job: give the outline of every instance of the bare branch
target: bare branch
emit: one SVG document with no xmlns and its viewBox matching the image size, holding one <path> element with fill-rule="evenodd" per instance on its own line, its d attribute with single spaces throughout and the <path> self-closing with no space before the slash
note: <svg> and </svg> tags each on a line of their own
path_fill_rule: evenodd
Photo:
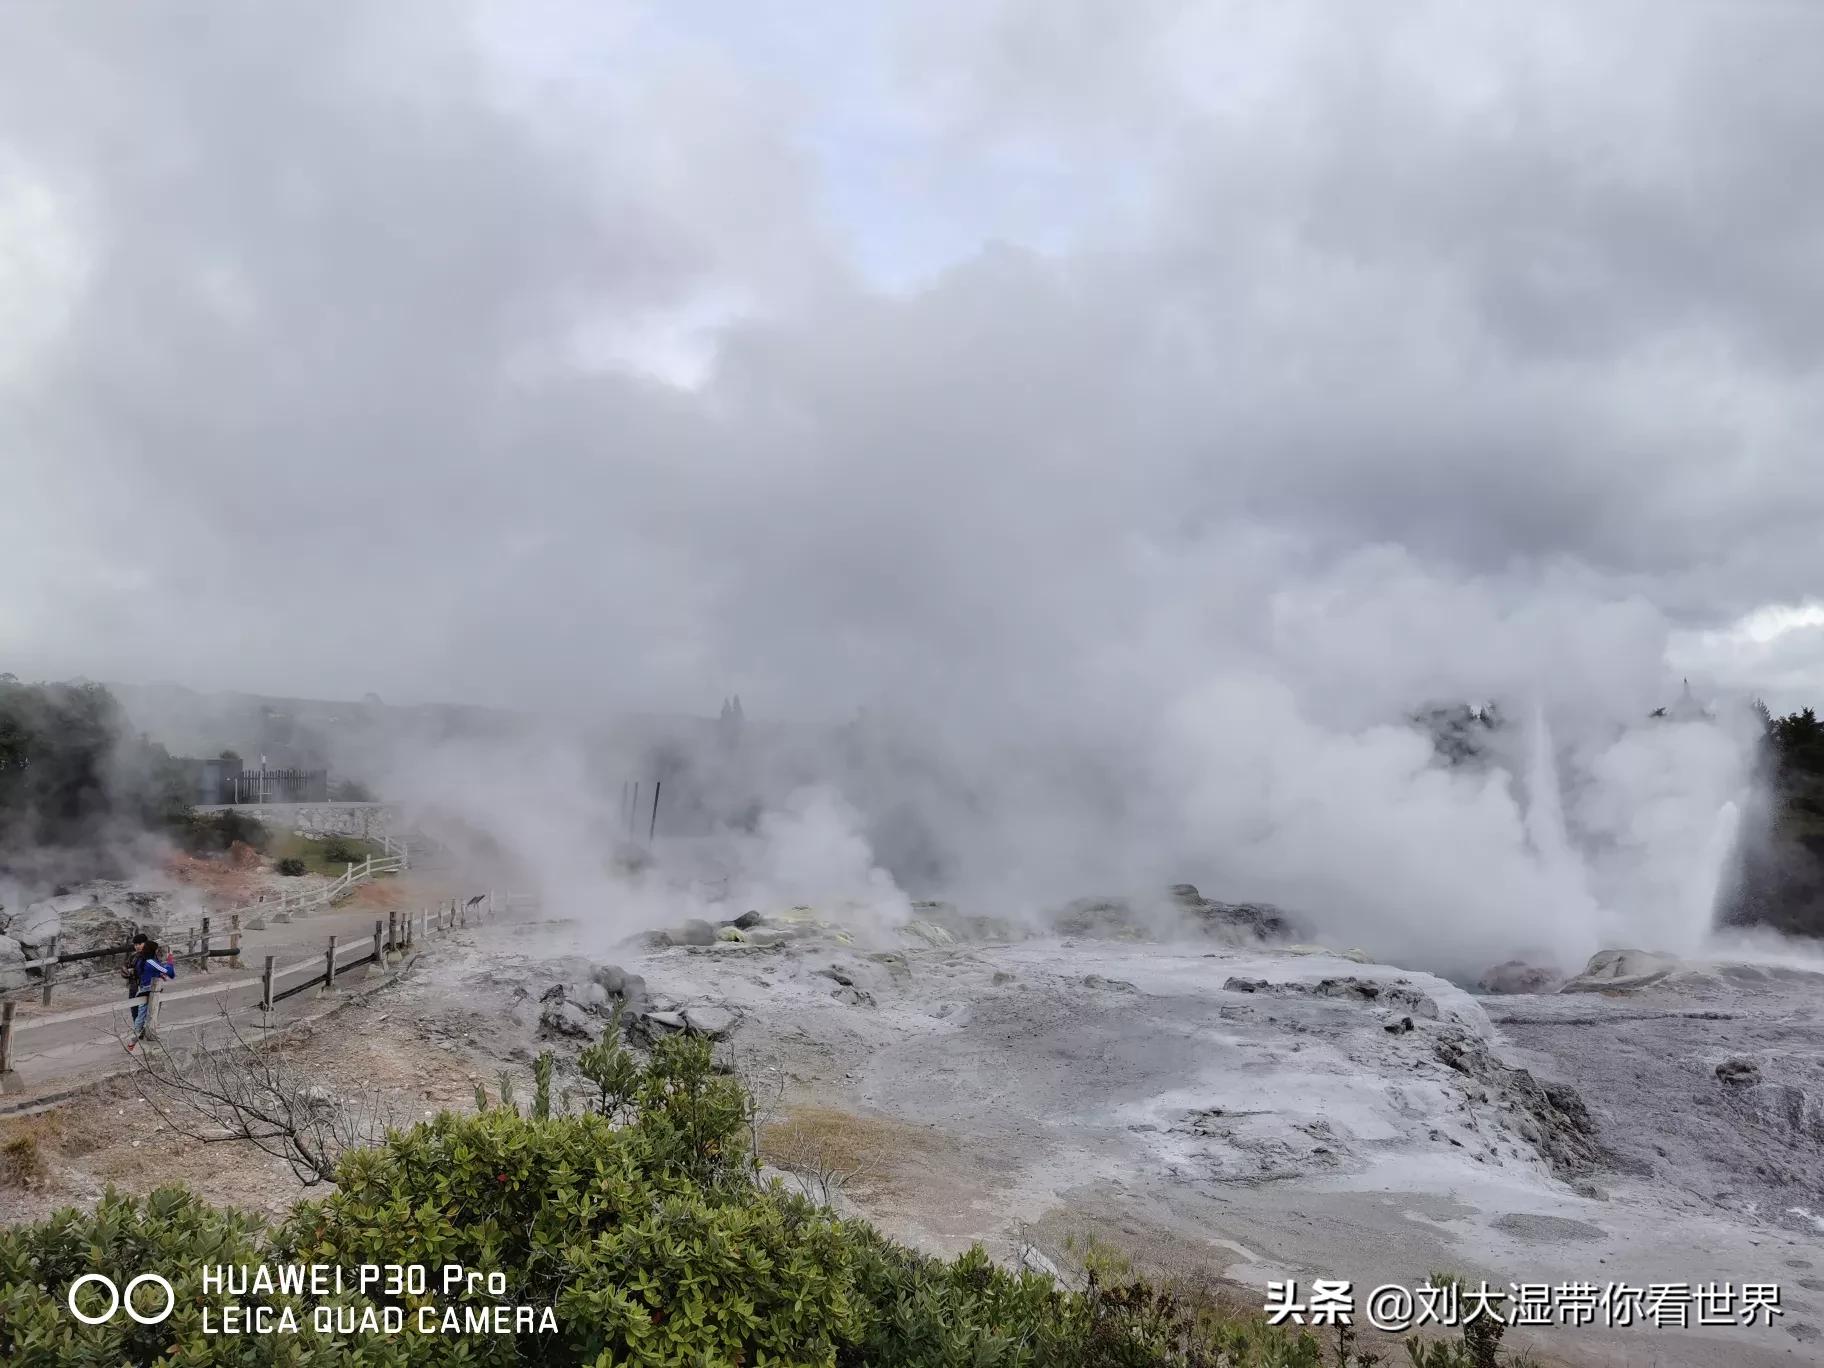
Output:
<svg viewBox="0 0 1824 1368">
<path fill-rule="evenodd" d="M 331 1180 L 342 1155 L 352 1149 L 370 1146 L 383 1139 L 393 1118 L 377 1089 L 342 1098 L 314 1082 L 273 1044 L 247 1040 L 226 1010 L 220 1015 L 227 1033 L 212 1044 L 199 1032 L 195 1047 L 179 1054 L 152 1037 L 143 1041 L 135 1055 L 134 1083 L 140 1096 L 165 1125 L 179 1134 L 206 1144 L 240 1140 L 286 1162 L 299 1182 L 309 1187 Z"/>
</svg>

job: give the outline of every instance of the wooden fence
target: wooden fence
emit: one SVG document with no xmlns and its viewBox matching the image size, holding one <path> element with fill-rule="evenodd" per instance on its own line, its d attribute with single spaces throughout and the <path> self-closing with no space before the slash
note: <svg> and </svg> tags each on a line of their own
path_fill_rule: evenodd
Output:
<svg viewBox="0 0 1824 1368">
<path fill-rule="evenodd" d="M 472 917 L 479 923 L 495 914 L 496 894 L 488 892 L 412 912 L 392 911 L 385 920 L 376 920 L 372 937 L 339 947 L 336 935 L 328 937 L 324 950 L 279 966 L 274 955 L 266 955 L 260 978 L 166 990 L 161 981 L 145 993 L 40 1016 L 18 1017 L 16 1000 L 0 1004 L 0 1086 L 0 1091 L 15 1091 L 20 1084 L 15 1065 L 24 1053 L 17 1044 L 22 1036 L 53 1026 L 112 1015 L 147 1003 L 147 1030 L 156 1031 L 161 1005 L 211 994 L 221 996 L 259 990 L 258 999 L 223 1013 L 230 1016 L 259 1011 L 263 1028 L 272 1026 L 275 1005 L 312 988 L 334 993 L 339 975 L 371 965 L 380 970 L 412 953 L 421 937 L 466 927 Z M 206 955 L 238 953 L 238 944 L 232 949 L 202 951 Z M 517 900 L 508 897 L 502 906 L 518 906 Z M 92 958 L 111 951 L 84 952 Z"/>
<path fill-rule="evenodd" d="M 269 922 L 284 924 L 319 907 L 326 907 L 346 896 L 353 888 L 381 874 L 400 872 L 410 865 L 404 847 L 388 841 L 381 857 L 370 856 L 360 864 L 349 862 L 344 874 L 328 885 L 296 894 L 283 894 L 275 901 L 263 901 L 200 919 L 200 923 L 179 931 L 161 931 L 161 938 L 178 960 L 198 959 L 206 972 L 210 958 L 228 958 L 238 968 L 242 929 L 263 930 Z M 130 943 L 75 952 L 62 952 L 57 937 L 51 955 L 8 965 L 8 970 L 41 970 L 40 983 L 25 992 L 39 991 L 44 1005 L 50 1005 L 62 965 L 125 955 L 133 948 Z M 212 929 L 222 926 L 216 918 L 227 918 L 227 946 L 212 946 Z M 186 942 L 184 951 L 174 949 L 178 940 Z"/>
</svg>

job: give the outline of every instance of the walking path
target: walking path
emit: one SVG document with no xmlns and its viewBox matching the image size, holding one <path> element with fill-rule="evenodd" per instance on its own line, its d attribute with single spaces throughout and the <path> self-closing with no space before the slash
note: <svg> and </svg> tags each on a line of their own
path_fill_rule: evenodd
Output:
<svg viewBox="0 0 1824 1368">
<path fill-rule="evenodd" d="M 323 1014 L 398 968 L 374 964 L 342 968 L 372 951 L 376 926 L 387 927 L 388 912 L 358 906 L 320 910 L 242 934 L 240 967 L 225 959 L 180 962 L 179 974 L 158 1006 L 157 1032 L 166 1044 L 179 1044 L 230 1012 L 238 1030 L 253 1034 Z M 53 1006 L 43 1007 L 35 995 L 16 1002 L 12 1066 L 0 1112 L 28 1109 L 81 1089 L 129 1067 L 130 1003 L 120 978 L 105 971 L 80 982 L 59 982 Z M 453 893 L 442 881 L 405 874 L 381 886 L 397 888 L 414 919 L 421 908 L 448 903 Z M 334 991 L 316 985 L 282 998 L 287 988 L 322 972 L 330 936 L 336 937 L 338 972 Z M 276 971 L 272 1012 L 261 1013 L 264 968 L 270 955 Z M 285 968 L 301 965 L 292 976 L 283 976 Z M 415 939 L 413 951 L 422 951 L 425 941 Z M 33 1028 L 34 1019 L 48 1019 L 47 1024 Z"/>
</svg>

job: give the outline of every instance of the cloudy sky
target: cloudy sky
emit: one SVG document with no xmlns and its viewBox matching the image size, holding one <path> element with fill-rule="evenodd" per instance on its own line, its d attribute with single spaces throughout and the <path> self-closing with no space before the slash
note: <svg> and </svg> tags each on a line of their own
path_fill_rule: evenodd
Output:
<svg viewBox="0 0 1824 1368">
<path fill-rule="evenodd" d="M 831 718 L 878 699 L 966 700 L 976 715 L 1075 717 L 1170 705 L 1155 684 L 1248 659 L 1312 711 L 1525 683 L 1549 695 L 1597 688 L 1631 710 L 1676 676 L 1824 704 L 1824 218 L 1824 9 L 1811 0 L 1535 0 L 1503 7 L 1242 0 L 920 0 L 919 4 L 349 3 L 116 5 L 8 6 L 0 44 L 0 669 L 289 693 L 709 711 L 738 689 L 754 714 Z"/>
</svg>

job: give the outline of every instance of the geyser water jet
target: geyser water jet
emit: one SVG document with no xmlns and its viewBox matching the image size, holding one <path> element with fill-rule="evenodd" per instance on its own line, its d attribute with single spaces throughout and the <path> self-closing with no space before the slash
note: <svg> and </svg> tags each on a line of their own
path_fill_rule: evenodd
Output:
<svg viewBox="0 0 1824 1368">
<path fill-rule="evenodd" d="M 1718 904 L 1734 859 L 1740 824 L 1740 807 L 1736 801 L 1730 799 L 1719 808 L 1704 848 L 1703 859 L 1693 886 L 1690 919 L 1702 935 L 1715 929 Z"/>
</svg>

